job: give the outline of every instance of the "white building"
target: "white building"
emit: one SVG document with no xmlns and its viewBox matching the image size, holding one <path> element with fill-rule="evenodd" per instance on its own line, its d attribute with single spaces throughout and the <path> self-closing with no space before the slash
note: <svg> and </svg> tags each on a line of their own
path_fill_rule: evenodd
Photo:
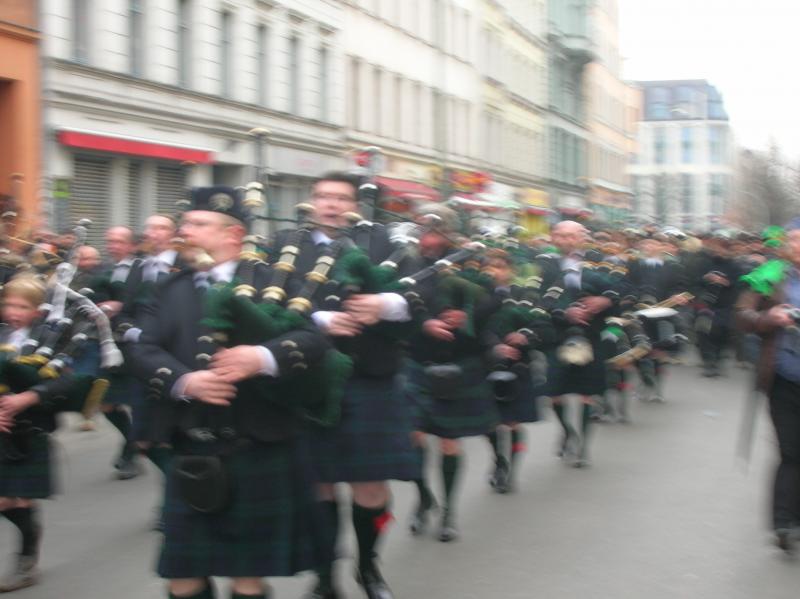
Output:
<svg viewBox="0 0 800 599">
<path fill-rule="evenodd" d="M 644 220 L 702 231 L 719 224 L 730 207 L 732 180 L 734 169 L 734 146 L 728 117 L 720 94 L 713 86 L 702 80 L 685 81 L 656 81 L 639 83 L 643 91 L 643 120 L 638 124 L 639 154 L 637 162 L 629 167 L 636 195 L 635 212 Z"/>
<path fill-rule="evenodd" d="M 342 128 L 344 121 L 343 57 L 340 40 L 344 14 L 338 2 L 315 0 L 42 0 L 44 72 L 44 116 L 47 133 L 44 174 L 53 190 L 51 220 L 60 227 L 86 215 L 95 220 L 94 241 L 110 223 L 139 225 L 145 216 L 155 211 L 172 212 L 186 185 L 216 182 L 240 185 L 255 177 L 256 144 L 248 131 L 256 127 L 269 129 L 266 157 L 270 177 L 269 200 L 272 214 L 290 217 L 294 203 L 306 193 L 310 179 L 325 170 L 344 166 Z M 188 170 L 180 164 L 187 160 L 197 163 Z"/>
<path fill-rule="evenodd" d="M 470 192 L 469 183 L 488 171 L 493 185 L 471 191 L 507 199 L 537 194 L 546 175 L 546 13 L 544 0 L 285 0 L 41 0 L 44 49 L 45 187 L 52 191 L 48 206 L 53 224 L 63 227 L 86 215 L 95 220 L 93 243 L 109 223 L 137 225 L 154 210 L 171 212 L 186 186 L 213 182 L 240 185 L 254 178 L 257 159 L 256 141 L 247 132 L 256 127 L 270 130 L 264 162 L 268 168 L 270 214 L 290 219 L 295 204 L 305 197 L 312 178 L 326 170 L 351 166 L 348 152 L 373 144 L 385 152 L 381 177 L 390 198 L 410 208 L 414 201 Z"/>
</svg>

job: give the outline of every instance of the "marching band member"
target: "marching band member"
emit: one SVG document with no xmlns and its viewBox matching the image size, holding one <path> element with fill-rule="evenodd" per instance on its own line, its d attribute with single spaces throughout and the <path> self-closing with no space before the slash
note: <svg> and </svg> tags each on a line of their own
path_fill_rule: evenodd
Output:
<svg viewBox="0 0 800 599">
<path fill-rule="evenodd" d="M 232 578 L 232 598 L 265 598 L 268 592 L 262 576 L 287 576 L 319 565 L 323 524 L 316 514 L 309 464 L 300 435 L 300 422 L 289 406 L 302 398 L 277 396 L 274 384 L 301 376 L 320 362 L 329 344 L 311 324 L 254 345 L 240 345 L 216 351 L 214 332 L 203 321 L 207 313 L 204 302 L 210 285 L 228 285 L 242 270 L 239 258 L 246 229 L 240 192 L 228 187 L 194 188 L 190 208 L 184 215 L 180 231 L 189 246 L 208 254 L 210 263 L 169 275 L 157 290 L 157 300 L 144 306 L 139 322 L 138 341 L 126 344 L 127 359 L 137 376 L 148 383 L 148 395 L 158 400 L 159 418 L 165 418 L 176 457 L 169 470 L 165 492 L 164 537 L 157 573 L 168 580 L 169 597 L 214 598 L 211 576 Z M 253 288 L 263 289 L 268 279 L 267 269 L 259 267 L 253 273 Z"/>
</svg>

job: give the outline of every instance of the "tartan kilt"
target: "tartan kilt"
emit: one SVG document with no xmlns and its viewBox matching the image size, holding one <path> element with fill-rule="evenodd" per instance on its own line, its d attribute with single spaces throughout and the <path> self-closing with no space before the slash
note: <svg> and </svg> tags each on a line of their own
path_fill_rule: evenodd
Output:
<svg viewBox="0 0 800 599">
<path fill-rule="evenodd" d="M 454 439 L 485 434 L 499 424 L 499 416 L 496 404 L 486 379 L 487 373 L 481 358 L 473 358 L 457 362 L 463 369 L 463 381 L 458 398 L 444 400 L 435 398 L 431 394 L 427 376 L 424 371 L 425 366 L 411 359 L 406 360 L 405 369 L 406 380 L 405 389 L 406 396 L 414 409 L 415 429 L 442 438 Z"/>
<path fill-rule="evenodd" d="M 592 347 L 594 358 L 592 362 L 584 366 L 565 364 L 558 359 L 555 349 L 548 350 L 546 354 L 548 365 L 546 390 L 545 395 L 552 397 L 568 394 L 593 395 L 604 395 L 606 388 L 606 378 L 607 374 L 605 360 L 608 352 L 598 337 L 593 335 L 589 337 Z"/>
<path fill-rule="evenodd" d="M 316 500 L 314 484 L 307 447 L 300 438 L 276 443 L 253 443 L 238 449 L 226 458 L 232 491 L 231 506 L 218 514 L 204 514 L 194 510 L 179 496 L 174 470 L 167 477 L 164 507 L 164 537 L 157 569 L 158 574 L 164 578 L 293 576 L 297 572 L 317 568 L 327 560 L 326 549 L 332 534 L 330 525 Z M 181 446 L 179 454 L 207 455 L 210 449 L 188 442 Z"/>
<path fill-rule="evenodd" d="M 532 423 L 540 420 L 537 398 L 540 394 L 533 383 L 529 373 L 528 376 L 520 376 L 518 380 L 514 398 L 509 401 L 496 401 L 497 410 L 499 414 L 500 422 L 504 424 L 521 423 Z"/>
<path fill-rule="evenodd" d="M 27 458 L 18 462 L 6 462 L 0 461 L 0 497 L 41 499 L 50 497 L 56 490 L 53 468 L 51 464 L 51 451 L 49 435 L 45 432 L 35 436 L 31 441 L 29 454 Z"/>
<path fill-rule="evenodd" d="M 422 465 L 419 452 L 414 449 L 411 439 L 412 427 L 412 413 L 401 392 L 398 377 L 374 378 L 353 377 L 349 380 L 343 396 L 341 422 L 334 428 L 312 427 L 308 434 L 318 481 L 329 483 L 340 482 L 365 482 L 391 480 L 415 480 L 422 476 Z"/>
</svg>

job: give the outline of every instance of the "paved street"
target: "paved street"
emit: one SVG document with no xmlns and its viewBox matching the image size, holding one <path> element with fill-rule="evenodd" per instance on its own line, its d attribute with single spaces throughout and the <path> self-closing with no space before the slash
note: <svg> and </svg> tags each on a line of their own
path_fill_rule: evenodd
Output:
<svg viewBox="0 0 800 599">
<path fill-rule="evenodd" d="M 591 470 L 568 469 L 552 454 L 559 433 L 552 418 L 529 428 L 529 453 L 522 467 L 518 494 L 495 496 L 485 483 L 490 457 L 484 440 L 468 441 L 468 468 L 459 511 L 463 538 L 456 544 L 442 545 L 431 537 L 416 539 L 409 536 L 405 523 L 413 502 L 411 485 L 395 484 L 397 520 L 384 553 L 385 573 L 399 599 L 543 598 L 724 599 L 795 599 L 800 587 L 800 563 L 785 559 L 770 545 L 766 527 L 767 485 L 774 457 L 774 440 L 763 411 L 749 472 L 736 465 L 734 449 L 749 372 L 735 371 L 728 378 L 712 381 L 700 378 L 694 367 L 678 367 L 671 372 L 665 405 L 634 404 L 633 426 L 603 425 L 596 427 Z M 63 432 L 59 438 L 59 461 L 64 483 L 64 495 L 45 505 L 46 527 L 43 555 L 44 583 L 14 596 L 41 599 L 147 599 L 164 597 L 162 583 L 151 572 L 160 536 L 148 530 L 154 517 L 159 481 L 155 472 L 126 482 L 111 480 L 111 461 L 115 439 L 107 425 L 95 433 Z M 278 598 L 299 598 L 309 582 L 305 578 L 275 582 Z M 340 560 L 346 597 L 363 597 L 351 579 L 352 561 Z M 11 551 L 10 525 L 0 525 L 0 546 Z"/>
</svg>

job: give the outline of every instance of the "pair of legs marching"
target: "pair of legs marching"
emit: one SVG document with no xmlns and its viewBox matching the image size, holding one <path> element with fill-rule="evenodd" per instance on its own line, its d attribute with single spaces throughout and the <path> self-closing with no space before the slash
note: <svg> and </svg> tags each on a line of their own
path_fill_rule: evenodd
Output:
<svg viewBox="0 0 800 599">
<path fill-rule="evenodd" d="M 379 569 L 377 562 L 379 543 L 385 534 L 392 519 L 390 510 L 391 496 L 388 483 L 384 481 L 348 483 L 352 491 L 352 521 L 358 546 L 358 560 L 356 574 L 356 579 L 363 588 L 368 599 L 392 599 L 393 596 Z M 340 526 L 340 508 L 334 484 L 320 484 L 319 489 L 320 498 L 331 523 L 331 549 L 328 553 L 332 560 L 317 571 L 318 582 L 306 599 L 336 599 L 341 596 L 336 589 L 334 578 L 335 548 Z"/>
<path fill-rule="evenodd" d="M 525 438 L 525 431 L 520 423 L 508 423 L 499 426 L 488 434 L 487 437 L 494 452 L 495 468 L 490 480 L 491 487 L 497 492 L 501 494 L 513 492 L 514 488 L 514 476 L 519 459 L 526 449 Z"/>
<path fill-rule="evenodd" d="M 33 500 L 14 498 L 0 498 L 0 514 L 18 529 L 20 536 L 20 542 L 15 561 L 8 573 L 0 580 L 0 592 L 7 592 L 31 586 L 38 582 L 38 567 L 39 550 L 42 531 L 37 505 Z"/>
<path fill-rule="evenodd" d="M 555 396 L 551 398 L 553 409 L 564 431 L 558 455 L 563 458 L 572 461 L 572 465 L 578 468 L 590 466 L 588 450 L 588 441 L 591 428 L 594 403 L 591 395 L 580 395 L 581 419 L 581 429 L 580 434 L 570 423 L 565 410 L 564 400 L 566 396 Z"/>
<path fill-rule="evenodd" d="M 463 461 L 462 445 L 459 439 L 438 438 L 441 457 L 441 468 L 444 496 L 438 539 L 442 542 L 450 542 L 460 537 L 456 522 L 455 499 L 456 487 Z M 437 506 L 437 502 L 425 478 L 424 470 L 421 478 L 414 481 L 417 487 L 419 495 L 417 507 L 412 515 L 410 526 L 411 533 L 415 535 L 423 534 L 427 528 L 430 514 Z M 426 434 L 418 431 L 414 433 L 415 445 L 422 455 L 422 463 L 425 463 Z"/>
</svg>

